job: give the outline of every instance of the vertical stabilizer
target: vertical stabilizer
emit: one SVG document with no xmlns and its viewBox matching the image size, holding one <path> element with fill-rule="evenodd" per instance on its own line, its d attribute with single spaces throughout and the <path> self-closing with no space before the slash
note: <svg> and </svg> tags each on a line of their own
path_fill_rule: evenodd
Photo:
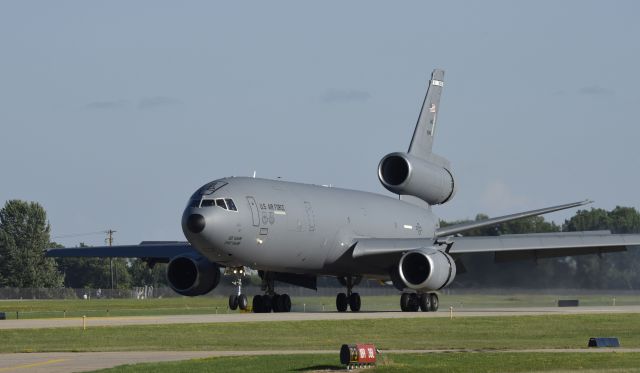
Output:
<svg viewBox="0 0 640 373">
<path fill-rule="evenodd" d="M 431 158 L 433 138 L 435 134 L 437 114 L 438 114 L 440 99 L 444 83 L 444 70 L 438 69 L 434 69 L 432 75 L 417 123 L 414 132 L 409 148 L 408 153 L 423 159 L 427 159 Z"/>
</svg>

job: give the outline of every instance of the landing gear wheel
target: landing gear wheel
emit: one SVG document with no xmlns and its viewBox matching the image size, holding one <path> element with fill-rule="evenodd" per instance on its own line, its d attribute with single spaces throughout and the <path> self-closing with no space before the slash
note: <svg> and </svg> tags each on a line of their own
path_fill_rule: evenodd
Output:
<svg viewBox="0 0 640 373">
<path fill-rule="evenodd" d="M 419 310 L 419 298 L 417 294 L 413 293 L 411 293 L 409 299 L 409 311 L 411 312 L 415 312 Z"/>
<path fill-rule="evenodd" d="M 255 295 L 253 298 L 252 303 L 252 308 L 254 313 L 262 313 L 264 308 L 263 296 L 259 295 Z"/>
<path fill-rule="evenodd" d="M 246 310 L 248 307 L 248 299 L 246 295 L 244 294 L 242 294 L 237 297 L 238 308 L 239 306 L 240 310 Z"/>
<path fill-rule="evenodd" d="M 336 307 L 339 313 L 340 312 L 344 312 L 347 310 L 348 304 L 348 299 L 346 294 L 344 293 L 338 293 L 336 299 Z"/>
<path fill-rule="evenodd" d="M 409 310 L 409 303 L 410 293 L 402 293 L 400 300 L 400 306 L 402 311 L 404 312 L 408 312 Z"/>
<path fill-rule="evenodd" d="M 282 296 L 277 294 L 273 296 L 272 300 L 272 304 L 273 312 L 282 312 Z"/>
<path fill-rule="evenodd" d="M 291 310 L 291 300 L 289 295 L 287 294 L 282 294 L 280 297 L 282 308 L 281 307 L 281 312 L 290 312 Z"/>
<path fill-rule="evenodd" d="M 229 298 L 228 305 L 229 303 L 229 308 L 232 310 L 236 310 L 239 304 L 239 300 L 237 295 L 230 295 Z"/>
<path fill-rule="evenodd" d="M 424 293 L 419 295 L 419 302 L 420 310 L 424 312 L 427 312 L 431 310 L 431 303 L 430 294 Z"/>
<path fill-rule="evenodd" d="M 438 296 L 436 293 L 433 293 L 429 295 L 430 301 L 430 311 L 434 312 L 438 310 L 439 305 L 439 301 Z"/>
<path fill-rule="evenodd" d="M 269 313 L 272 311 L 273 307 L 273 297 L 269 295 L 264 295 L 263 298 L 263 312 L 265 313 Z"/>
<path fill-rule="evenodd" d="M 352 312 L 356 312 L 360 311 L 361 305 L 361 299 L 359 294 L 357 293 L 352 293 L 349 297 L 349 306 Z"/>
</svg>

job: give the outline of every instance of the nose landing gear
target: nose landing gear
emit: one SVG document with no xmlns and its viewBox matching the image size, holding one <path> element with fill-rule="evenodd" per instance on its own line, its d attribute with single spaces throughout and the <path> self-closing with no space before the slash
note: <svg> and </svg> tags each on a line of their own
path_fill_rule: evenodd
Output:
<svg viewBox="0 0 640 373">
<path fill-rule="evenodd" d="M 225 274 L 230 274 L 236 277 L 232 283 L 237 286 L 237 293 L 229 296 L 229 308 L 232 310 L 236 310 L 238 307 L 241 310 L 246 310 L 248 307 L 248 299 L 246 295 L 242 293 L 242 279 L 246 274 L 245 267 L 238 267 L 236 268 L 228 268 L 225 270 Z"/>
</svg>

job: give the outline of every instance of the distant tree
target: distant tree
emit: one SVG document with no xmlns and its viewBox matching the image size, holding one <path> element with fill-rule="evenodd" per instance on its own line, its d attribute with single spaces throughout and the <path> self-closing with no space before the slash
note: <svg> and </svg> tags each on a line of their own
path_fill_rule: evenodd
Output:
<svg viewBox="0 0 640 373">
<path fill-rule="evenodd" d="M 0 211 L 0 286 L 9 287 L 57 287 L 62 285 L 63 276 L 58 270 L 54 260 L 43 255 L 50 242 L 50 228 L 44 208 L 36 202 L 27 202 L 19 200 L 9 200 Z"/>
<path fill-rule="evenodd" d="M 155 288 L 167 286 L 166 273 L 166 264 L 162 263 L 157 263 L 151 268 L 143 261 L 139 259 L 135 259 L 130 262 L 129 271 L 131 278 L 131 282 L 132 286 L 152 286 Z"/>
<path fill-rule="evenodd" d="M 579 286 L 593 288 L 617 288 L 640 289 L 640 274 L 638 270 L 640 266 L 640 246 L 624 252 L 606 254 L 601 257 L 595 256 L 588 256 L 571 258 L 572 266 L 572 275 L 579 282 Z M 609 230 L 613 233 L 640 233 L 640 213 L 634 208 L 618 206 L 610 211 L 601 209 L 581 210 L 563 224 L 563 230 L 570 231 L 601 230 Z"/>
<path fill-rule="evenodd" d="M 109 258 L 77 257 L 65 257 L 57 259 L 58 266 L 65 276 L 64 283 L 65 287 L 76 288 L 111 289 L 111 270 Z M 114 274 L 114 288 L 121 289 L 126 289 L 131 287 L 131 276 L 129 272 L 129 264 L 127 260 L 120 258 L 113 258 Z M 90 247 L 83 243 L 80 243 L 78 247 Z"/>
</svg>

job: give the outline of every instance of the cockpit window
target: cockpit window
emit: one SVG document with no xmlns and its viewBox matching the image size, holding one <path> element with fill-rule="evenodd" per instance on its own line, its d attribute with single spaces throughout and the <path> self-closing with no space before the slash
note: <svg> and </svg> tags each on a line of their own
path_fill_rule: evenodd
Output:
<svg viewBox="0 0 640 373">
<path fill-rule="evenodd" d="M 206 199 L 202 201 L 201 206 L 202 207 L 206 207 L 215 206 L 216 204 L 216 200 L 214 199 Z"/>
<path fill-rule="evenodd" d="M 226 202 L 229 210 L 236 211 L 237 211 L 237 209 L 232 199 L 226 199 Z"/>
<path fill-rule="evenodd" d="M 237 211 L 237 208 L 235 204 L 232 199 L 226 198 L 227 199 L 219 198 L 217 199 L 203 199 L 200 205 L 198 206 L 191 206 L 194 207 L 210 207 L 217 206 L 230 211 Z"/>
</svg>

